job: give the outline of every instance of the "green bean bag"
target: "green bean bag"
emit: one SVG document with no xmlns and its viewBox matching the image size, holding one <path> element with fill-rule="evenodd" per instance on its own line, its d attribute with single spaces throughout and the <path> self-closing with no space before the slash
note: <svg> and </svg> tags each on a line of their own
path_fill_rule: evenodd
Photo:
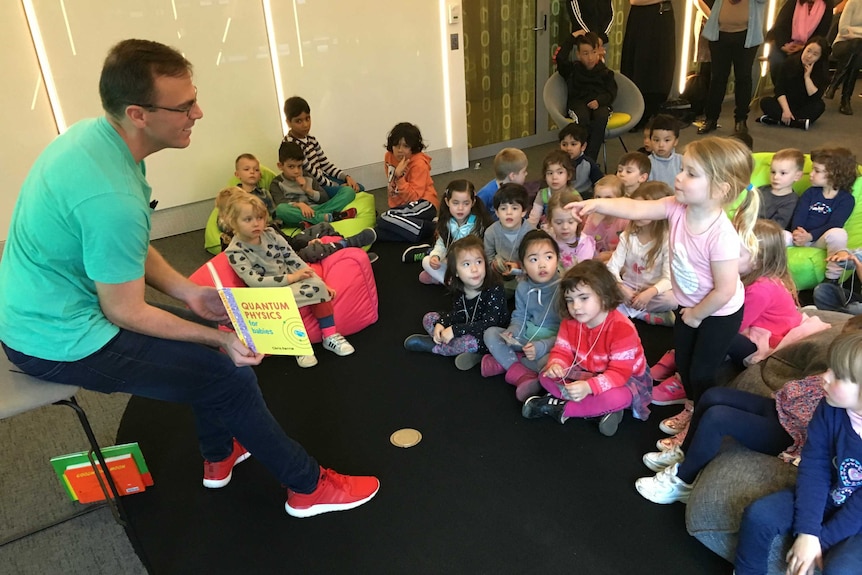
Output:
<svg viewBox="0 0 862 575">
<path fill-rule="evenodd" d="M 811 289 L 824 280 L 826 264 L 825 260 L 826 254 L 825 250 L 812 247 L 793 247 L 787 248 L 788 268 L 798 290 Z M 856 178 L 852 191 L 856 204 L 851 215 L 843 227 L 848 233 L 848 247 L 855 248 L 862 246 L 862 178 Z M 774 152 L 760 152 L 753 154 L 754 167 L 751 179 L 752 184 L 758 187 L 769 184 L 770 180 L 770 165 Z M 803 176 L 793 187 L 794 191 L 800 195 L 810 186 L 809 176 L 811 169 L 810 157 L 806 153 Z M 845 272 L 841 279 L 847 279 L 852 272 Z"/>
<path fill-rule="evenodd" d="M 369 227 L 374 227 L 376 220 L 376 214 L 374 197 L 368 192 L 357 192 L 355 198 L 345 209 L 354 208 L 358 211 L 355 218 L 332 222 L 333 227 L 345 237 L 354 235 Z M 220 235 L 217 223 L 218 210 L 214 207 L 208 219 L 205 229 L 205 249 L 214 255 L 221 252 Z M 261 172 L 262 176 L 260 184 L 261 188 L 267 189 L 277 174 L 265 166 L 261 166 Z M 297 228 L 283 228 L 284 233 L 291 235 L 299 231 Z M 232 177 L 227 185 L 236 185 L 240 182 L 237 177 Z"/>
</svg>

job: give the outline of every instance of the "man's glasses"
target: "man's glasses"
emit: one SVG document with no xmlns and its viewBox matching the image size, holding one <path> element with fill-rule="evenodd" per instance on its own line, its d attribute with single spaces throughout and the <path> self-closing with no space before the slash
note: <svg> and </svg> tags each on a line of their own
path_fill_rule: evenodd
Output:
<svg viewBox="0 0 862 575">
<path fill-rule="evenodd" d="M 129 104 L 152 110 L 162 110 L 172 112 L 185 114 L 188 118 L 197 105 L 197 100 L 196 98 L 188 105 L 180 108 L 160 106 L 149 104 L 129 103 Z M 195 92 L 197 95 L 197 90 L 195 87 Z"/>
</svg>

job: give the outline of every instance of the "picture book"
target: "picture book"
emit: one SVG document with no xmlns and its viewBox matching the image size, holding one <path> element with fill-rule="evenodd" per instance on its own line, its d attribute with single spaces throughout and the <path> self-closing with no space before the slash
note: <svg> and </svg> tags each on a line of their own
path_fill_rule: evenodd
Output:
<svg viewBox="0 0 862 575">
<path fill-rule="evenodd" d="M 291 289 L 283 287 L 262 287 L 258 288 L 228 287 L 223 286 L 214 267 L 211 262 L 207 264 L 215 285 L 218 290 L 237 335 L 243 343 L 256 353 L 283 355 L 310 355 L 314 353 Z"/>
<path fill-rule="evenodd" d="M 137 442 L 103 448 L 102 452 L 120 495 L 125 495 L 141 492 L 154 483 Z M 51 464 L 70 498 L 83 503 L 104 500 L 105 497 L 96 475 L 96 471 L 90 461 L 86 451 L 51 458 Z M 94 454 L 93 457 L 103 481 L 105 480 L 101 467 Z"/>
</svg>

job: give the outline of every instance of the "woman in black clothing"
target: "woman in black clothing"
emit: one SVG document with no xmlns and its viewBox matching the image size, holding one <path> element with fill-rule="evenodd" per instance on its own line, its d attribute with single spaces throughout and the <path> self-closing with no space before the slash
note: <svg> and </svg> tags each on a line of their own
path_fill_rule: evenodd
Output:
<svg viewBox="0 0 862 575">
<path fill-rule="evenodd" d="M 832 22 L 833 0 L 787 0 L 777 14 L 774 25 L 767 34 L 766 42 L 771 45 L 768 58 L 770 73 L 773 84 L 777 84 L 782 64 L 789 56 L 802 50 L 809 39 L 815 36 L 827 36 Z"/>
<path fill-rule="evenodd" d="M 830 52 L 830 47 L 823 36 L 815 36 L 808 40 L 802 51 L 790 55 L 783 64 L 775 86 L 775 97 L 764 97 L 760 104 L 764 115 L 757 120 L 763 124 L 783 125 L 807 130 L 814 121 L 821 116 L 825 109 L 825 105 L 822 99 L 823 93 L 829 82 L 827 65 Z"/>
</svg>

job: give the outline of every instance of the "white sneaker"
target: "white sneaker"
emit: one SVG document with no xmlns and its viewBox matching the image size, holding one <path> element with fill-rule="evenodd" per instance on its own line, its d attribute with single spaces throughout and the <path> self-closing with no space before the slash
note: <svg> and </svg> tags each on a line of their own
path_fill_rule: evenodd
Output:
<svg viewBox="0 0 862 575">
<path fill-rule="evenodd" d="M 659 472 L 668 467 L 676 463 L 681 463 L 684 459 L 684 454 L 679 446 L 674 446 L 671 450 L 646 453 L 642 458 L 645 465 L 651 470 L 655 472 Z"/>
<path fill-rule="evenodd" d="M 679 463 L 676 463 L 657 473 L 652 477 L 643 477 L 636 480 L 635 485 L 638 492 L 646 499 L 659 504 L 667 504 L 675 502 L 687 502 L 693 487 L 677 477 Z"/>
<path fill-rule="evenodd" d="M 336 333 L 323 339 L 322 344 L 323 347 L 339 356 L 346 356 L 354 353 L 355 349 L 341 334 Z"/>
<path fill-rule="evenodd" d="M 317 365 L 318 361 L 315 355 L 300 355 L 296 357 L 297 364 L 302 368 L 309 368 Z"/>
</svg>

